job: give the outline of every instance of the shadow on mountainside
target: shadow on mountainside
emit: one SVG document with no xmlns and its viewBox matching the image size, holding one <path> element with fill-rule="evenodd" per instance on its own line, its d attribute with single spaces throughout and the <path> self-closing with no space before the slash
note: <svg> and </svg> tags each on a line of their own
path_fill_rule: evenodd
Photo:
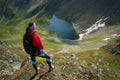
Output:
<svg viewBox="0 0 120 80">
<path fill-rule="evenodd" d="M 29 79 L 31 80 L 36 79 L 34 78 L 38 77 L 38 80 L 42 79 L 43 77 L 49 73 L 51 72 L 48 71 L 42 74 L 38 73 L 40 74 L 36 74 L 36 73 Z"/>
</svg>

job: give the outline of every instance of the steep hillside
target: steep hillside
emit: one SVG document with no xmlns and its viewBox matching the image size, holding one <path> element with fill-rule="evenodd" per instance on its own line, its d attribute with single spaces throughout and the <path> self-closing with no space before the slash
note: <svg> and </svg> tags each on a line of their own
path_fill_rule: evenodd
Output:
<svg viewBox="0 0 120 80">
<path fill-rule="evenodd" d="M 56 11 L 56 15 L 58 15 L 58 16 L 68 20 L 68 21 L 72 21 L 72 22 L 76 23 L 77 27 L 80 27 L 77 29 L 80 31 L 77 32 L 80 32 L 81 29 L 82 31 L 82 29 L 90 27 L 91 25 L 102 17 L 104 16 L 105 17 L 110 17 L 108 21 L 107 20 L 107 24 L 112 25 L 113 25 L 120 22 L 120 5 L 119 7 L 120 2 L 119 0 L 113 1 L 115 0 L 98 0 L 100 1 L 96 0 L 89 1 L 87 0 L 70 0 L 72 1 L 67 1 L 69 2 L 64 4 Z"/>
<path fill-rule="evenodd" d="M 119 54 L 120 47 L 119 42 L 120 42 L 119 37 L 111 42 L 107 45 L 108 41 L 107 39 L 113 38 L 115 35 L 119 36 L 120 32 L 120 1 L 118 0 L 11 0 L 0 0 L 0 66 L 0 79 L 3 80 L 31 80 L 34 78 L 39 78 L 39 80 L 95 80 L 119 80 L 120 78 L 120 62 L 119 55 L 115 55 L 117 50 L 117 54 Z M 52 57 L 55 68 L 52 72 L 48 73 L 47 74 L 48 67 L 44 59 L 40 58 L 37 58 L 38 64 L 41 68 L 41 73 L 36 76 L 33 74 L 35 73 L 33 68 L 31 64 L 31 61 L 29 57 L 25 52 L 23 49 L 22 40 L 22 38 L 28 23 L 30 22 L 33 21 L 37 23 L 38 34 L 41 36 L 41 40 L 42 40 L 45 47 L 45 52 L 46 50 L 51 57 Z M 83 40 L 77 40 L 59 39 L 56 33 L 45 28 L 45 27 L 50 21 L 50 19 L 53 15 L 69 22 L 72 23 L 75 30 L 78 34 L 82 32 L 84 33 L 86 28 L 87 29 L 94 24 L 96 24 L 96 21 L 100 20 L 102 18 L 106 18 L 107 16 L 106 25 L 102 28 L 98 29 L 90 34 L 91 35 L 86 35 Z M 105 46 L 101 48 L 103 49 L 98 49 L 102 46 Z M 111 54 L 110 55 L 111 51 L 115 53 Z"/>
<path fill-rule="evenodd" d="M 44 80 L 119 80 L 120 76 L 119 71 L 120 73 L 120 63 L 119 56 L 114 55 L 103 52 L 105 51 L 99 50 L 91 50 L 83 52 L 79 52 L 77 49 L 78 52 L 74 52 L 70 49 L 70 45 L 68 45 L 63 49 L 70 51 L 68 52 L 64 52 L 64 50 L 61 50 L 57 52 L 52 52 L 52 56 L 53 62 L 55 66 L 55 69 L 51 72 L 46 72 L 48 71 L 48 67 L 46 63 L 42 59 L 40 60 L 41 62 L 37 64 L 40 66 L 41 70 L 40 74 L 36 75 L 35 76 L 35 72 L 31 64 L 28 59 L 26 62 L 20 70 L 15 72 L 13 75 L 8 78 L 8 80 L 41 80 L 41 79 Z M 69 49 L 71 50 L 68 50 Z"/>
<path fill-rule="evenodd" d="M 19 70 L 22 62 L 23 62 L 24 57 L 25 56 L 20 53 L 24 53 L 23 52 L 22 48 L 16 45 L 17 44 L 12 44 L 6 41 L 0 41 L 0 66 L 1 64 L 0 69 L 0 78 L 2 79 L 4 79 L 2 78 L 7 79 L 8 76 L 13 74 L 16 70 Z"/>
<path fill-rule="evenodd" d="M 110 24 L 115 24 L 120 22 L 120 17 L 119 19 L 120 11 L 120 1 L 118 0 L 99 0 L 101 1 L 95 0 L 90 1 L 88 0 L 34 0 L 23 0 L 25 1 L 19 0 L 15 0 L 11 1 L 7 0 L 0 0 L 0 10 L 1 10 L 0 14 L 1 20 L 0 22 L 2 23 L 4 21 L 1 21 L 7 18 L 7 22 L 8 20 L 13 18 L 13 20 L 8 23 L 13 22 L 15 25 L 16 21 L 18 24 L 21 20 L 33 17 L 34 16 L 36 18 L 40 18 L 42 15 L 47 14 L 49 16 L 56 15 L 61 18 L 65 19 L 71 22 L 73 22 L 77 24 L 80 30 L 84 28 L 90 27 L 94 22 L 98 20 L 102 17 L 110 17 L 109 21 L 107 22 Z"/>
<path fill-rule="evenodd" d="M 0 0 L 0 19 L 1 17 L 0 22 L 0 24 L 5 25 L 14 25 L 14 26 L 21 22 L 22 21 L 28 18 L 30 18 L 37 15 L 43 15 L 44 11 L 44 6 L 48 6 L 46 5 L 50 2 L 46 0 L 34 0 L 36 1 L 32 0 L 15 0 L 11 1 L 7 0 Z"/>
</svg>

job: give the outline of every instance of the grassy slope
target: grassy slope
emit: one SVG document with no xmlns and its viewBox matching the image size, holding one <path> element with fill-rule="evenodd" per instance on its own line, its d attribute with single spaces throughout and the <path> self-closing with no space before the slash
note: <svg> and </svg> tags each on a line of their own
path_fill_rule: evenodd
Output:
<svg viewBox="0 0 120 80">
<path fill-rule="evenodd" d="M 25 34 L 25 29 L 27 25 L 27 24 L 31 19 L 31 21 L 35 21 L 37 24 L 38 32 L 37 32 L 41 37 L 41 38 L 43 41 L 43 43 L 45 47 L 45 51 L 49 52 L 48 53 L 54 50 L 55 50 L 59 49 L 62 45 L 61 42 L 56 41 L 57 37 L 55 33 L 52 31 L 50 31 L 44 28 L 44 24 L 46 23 L 46 19 L 48 19 L 44 17 L 38 20 L 32 19 L 33 18 L 26 20 L 22 20 L 24 21 L 15 26 L 3 26 L 5 27 L 0 26 L 1 27 L 0 34 L 0 55 L 5 56 L 4 53 L 5 55 L 7 51 L 11 51 L 9 52 L 12 53 L 14 56 L 14 54 L 18 56 L 19 56 L 19 57 L 21 61 L 18 61 L 21 63 L 29 56 L 24 52 L 22 44 L 22 39 L 24 32 Z M 8 76 L 1 74 L 0 78 L 4 78 L 7 79 L 4 77 L 8 77 Z M 0 68 L 0 72 L 2 70 L 4 70 L 3 66 L 1 66 Z M 7 58 L 1 58 L 1 61 L 0 62 L 5 59 Z M 8 43 L 8 47 L 7 45 Z M 6 63 L 5 65 L 7 65 Z"/>
<path fill-rule="evenodd" d="M 120 70 L 120 63 L 119 56 L 116 56 L 111 54 L 105 53 L 99 50 L 92 50 L 90 51 L 81 52 L 71 53 L 62 53 L 54 54 L 52 58 L 53 58 L 53 62 L 55 66 L 55 69 L 50 73 L 48 73 L 43 76 L 42 76 L 48 69 L 47 64 L 43 63 L 41 66 L 41 73 L 36 77 L 44 80 L 119 80 L 120 76 L 119 74 Z M 15 80 L 17 79 L 18 80 L 30 79 L 34 74 L 35 72 L 30 64 L 31 63 L 28 63 L 19 71 L 15 72 L 15 74 L 13 74 L 17 76 L 11 76 L 9 79 L 13 78 Z M 24 69 L 25 66 L 28 68 Z M 36 80 L 35 78 L 34 80 Z"/>
<path fill-rule="evenodd" d="M 41 73 L 35 78 L 37 78 L 44 80 L 119 80 L 120 76 L 119 74 L 120 72 L 120 63 L 119 56 L 113 55 L 105 52 L 101 50 L 99 50 L 97 49 L 106 43 L 103 41 L 103 37 L 98 34 L 102 32 L 100 30 L 97 35 L 93 34 L 89 36 L 84 40 L 80 42 L 77 42 L 78 45 L 73 45 L 65 44 L 62 49 L 58 50 L 56 50 L 54 49 L 49 51 L 49 56 L 50 54 L 53 60 L 54 66 L 55 64 L 55 69 L 50 73 L 44 74 L 48 69 L 48 67 L 46 63 L 45 63 L 43 59 L 39 59 L 41 69 Z M 15 72 L 12 76 L 9 77 L 8 80 L 11 79 L 16 80 L 22 80 L 27 79 L 25 80 L 31 79 L 35 72 L 30 62 L 29 63 L 24 65 L 20 70 Z M 113 28 L 109 27 L 109 31 L 105 33 L 104 32 L 101 34 L 107 35 L 111 33 L 113 33 L 117 30 L 113 30 Z M 48 32 L 44 31 L 46 32 L 41 33 L 43 34 L 42 37 L 45 37 Z M 55 44 L 57 44 L 53 42 L 52 46 L 56 47 Z M 48 43 L 50 44 L 45 43 L 46 47 L 47 46 L 52 43 Z M 50 41 L 54 41 L 52 40 L 47 40 Z M 50 47 L 46 48 L 49 49 L 50 49 Z M 42 61 L 42 65 L 41 63 Z M 37 79 L 33 79 L 35 80 Z M 59 46 L 58 47 L 59 49 Z"/>
<path fill-rule="evenodd" d="M 47 74 L 41 78 L 44 80 L 65 80 L 63 79 L 70 80 L 77 80 L 81 79 L 88 80 L 116 80 L 120 78 L 119 72 L 120 72 L 119 56 L 115 56 L 110 54 L 105 53 L 99 50 L 95 50 L 97 49 L 103 45 L 106 43 L 103 40 L 103 38 L 109 34 L 110 36 L 110 34 L 115 32 L 116 33 L 119 28 L 114 26 L 107 28 L 103 28 L 98 31 L 100 32 L 96 32 L 88 36 L 87 35 L 83 41 L 77 41 L 71 42 L 76 44 L 78 45 L 69 45 L 67 44 L 62 47 L 62 43 L 57 42 L 56 34 L 54 32 L 47 30 L 43 28 L 45 23 L 47 23 L 47 21 L 50 21 L 45 17 L 44 17 L 39 20 L 37 20 L 37 21 L 31 18 L 31 20 L 36 22 L 38 27 L 38 33 L 41 37 L 45 46 L 45 49 L 52 58 L 54 63 L 55 67 L 54 71 L 49 74 Z M 24 33 L 25 27 L 29 21 L 30 20 L 25 20 L 16 26 L 11 27 L 7 26 L 6 27 L 2 27 L 0 33 L 0 40 L 2 41 L 6 41 L 16 45 L 19 48 L 16 51 L 16 49 L 14 46 L 10 51 L 22 57 L 23 57 L 23 61 L 28 55 L 24 52 L 20 50 L 19 47 L 22 48 L 22 37 Z M 7 80 L 12 79 L 16 80 L 16 79 L 20 80 L 29 79 L 33 76 L 34 71 L 32 67 L 30 61 L 29 63 L 24 65 L 21 69 L 17 71 L 11 76 Z M 47 64 L 45 64 L 43 59 L 38 60 L 44 65 L 41 65 L 41 74 L 37 77 L 40 77 L 40 75 L 45 73 L 47 70 L 48 69 Z M 104 37 L 103 36 L 100 35 L 104 35 Z M 115 25 L 118 26 L 120 25 Z M 107 32 L 105 31 L 108 30 Z"/>
<path fill-rule="evenodd" d="M 54 33 L 51 35 L 52 32 L 45 29 L 43 27 L 47 20 L 46 21 L 46 17 L 35 20 L 34 17 L 36 17 L 36 13 L 35 16 L 31 17 L 31 20 L 30 18 L 26 19 L 21 22 L 21 19 L 19 15 L 9 21 L 10 25 L 14 25 L 14 24 L 19 22 L 20 20 L 20 24 L 13 26 L 12 27 L 7 25 L 3 27 L 1 25 L 0 34 L 0 40 L 2 41 L 6 41 L 12 43 L 17 46 L 19 47 L 14 47 L 9 50 L 23 58 L 25 58 L 28 56 L 25 52 L 21 50 L 22 46 L 22 37 L 24 33 L 25 27 L 29 21 L 33 21 L 37 22 L 37 25 L 42 27 L 37 28 L 39 29 L 38 34 L 40 34 L 44 44 L 45 44 L 45 50 L 52 56 L 54 64 L 56 66 L 54 71 L 47 75 L 43 76 L 43 80 L 65 80 L 63 79 L 70 80 L 77 80 L 81 79 L 88 80 L 118 80 L 120 77 L 119 72 L 120 74 L 120 61 L 118 56 L 111 55 L 98 50 L 93 50 L 97 48 L 98 48 L 103 45 L 104 45 L 104 43 L 101 39 L 101 34 L 107 36 L 108 33 L 115 32 L 119 33 L 119 26 L 118 28 L 114 28 L 114 26 L 106 32 L 107 29 L 105 29 L 104 34 L 102 31 L 104 30 L 100 30 L 96 35 L 96 33 L 89 36 L 86 36 L 86 40 L 79 42 L 76 43 L 79 45 L 66 45 L 61 49 L 62 44 L 56 41 L 56 36 Z M 30 78 L 33 74 L 33 69 L 31 65 L 31 63 L 29 63 L 27 64 L 19 70 L 14 73 L 16 75 L 14 79 L 14 75 L 10 76 L 10 80 L 12 76 L 14 80 L 18 79 L 19 80 L 26 80 Z M 77 11 L 71 12 L 71 7 L 69 9 L 69 6 L 65 8 L 63 5 L 63 7 L 59 9 L 65 9 L 63 10 L 63 14 L 66 13 L 68 20 L 70 19 L 74 20 L 75 19 L 79 19 L 80 14 L 75 15 L 80 12 L 81 12 L 81 8 L 80 8 L 79 12 L 75 6 L 76 10 Z M 84 20 L 83 19 L 87 21 L 91 14 L 92 16 L 94 12 L 89 12 L 91 11 L 91 7 L 90 10 L 84 14 L 83 15 L 80 20 Z M 47 68 L 46 64 L 44 63 L 43 62 L 44 66 L 40 66 L 43 68 L 41 74 L 45 72 Z M 28 13 L 34 9 L 36 9 L 34 7 L 30 7 L 30 9 L 28 9 Z M 76 14 L 73 16 L 71 17 L 70 13 L 71 14 Z M 102 14 L 99 15 L 96 14 L 99 18 Z M 13 22 L 17 19 L 18 22 Z M 72 1 L 76 3 L 78 0 L 74 1 Z M 72 4 L 67 4 L 71 6 L 72 6 Z M 84 22 L 88 24 L 90 23 L 86 22 Z M 95 19 L 97 18 L 94 15 Z M 3 23 L 6 21 L 2 21 Z M 74 9 L 74 8 L 72 9 L 73 11 Z M 2 52 L 0 53 L 1 55 L 2 53 Z M 86 8 L 85 6 L 85 8 L 84 11 Z M 89 20 L 92 21 L 94 20 Z M 110 30 L 111 32 L 108 31 Z M 87 52 L 82 52 L 85 51 Z M 20 46 L 20 50 L 19 48 Z"/>
<path fill-rule="evenodd" d="M 26 28 L 28 22 L 30 21 L 34 21 L 37 23 L 38 33 L 41 37 L 45 46 L 45 49 L 52 58 L 54 63 L 55 67 L 54 71 L 49 74 L 47 74 L 41 78 L 44 80 L 65 80 L 63 79 L 70 80 L 77 80 L 81 79 L 88 80 L 116 80 L 120 78 L 119 72 L 120 72 L 119 56 L 115 56 L 110 54 L 105 53 L 99 50 L 95 50 L 97 49 L 106 43 L 103 40 L 103 38 L 109 35 L 118 32 L 119 34 L 119 25 L 114 26 L 100 29 L 99 31 L 92 34 L 88 36 L 87 35 L 83 41 L 71 41 L 72 44 L 74 43 L 78 45 L 70 45 L 66 44 L 63 47 L 63 44 L 59 42 L 60 41 L 56 38 L 56 34 L 52 31 L 50 31 L 44 28 L 44 24 L 46 24 L 49 20 L 45 16 L 37 20 L 34 19 L 34 17 L 30 19 L 23 20 L 22 22 L 15 26 L 9 26 L 1 27 L 0 36 L 1 37 L 0 40 L 9 42 L 19 47 L 14 47 L 10 49 L 11 52 L 16 54 L 23 58 L 22 62 L 27 56 L 25 52 L 21 50 L 22 48 L 22 37 L 25 31 L 25 26 Z M 8 78 L 8 80 L 12 78 L 15 80 L 17 79 L 19 80 L 30 79 L 33 75 L 34 71 L 32 67 L 30 61 L 29 63 L 24 65 L 20 70 L 16 71 L 13 75 Z M 46 72 L 48 67 L 47 68 L 47 64 L 45 64 L 43 59 L 38 60 L 44 65 L 41 65 L 41 74 L 37 77 L 40 77 L 40 75 Z M 105 36 L 100 36 L 103 35 Z"/>
</svg>

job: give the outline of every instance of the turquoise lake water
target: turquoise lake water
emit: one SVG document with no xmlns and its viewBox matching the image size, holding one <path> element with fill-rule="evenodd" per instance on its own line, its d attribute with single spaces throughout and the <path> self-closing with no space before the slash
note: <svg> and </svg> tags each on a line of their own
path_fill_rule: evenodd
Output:
<svg viewBox="0 0 120 80">
<path fill-rule="evenodd" d="M 69 39 L 73 40 L 78 38 L 78 36 L 75 31 L 73 27 L 72 23 L 67 22 L 66 20 L 60 19 L 55 16 L 53 16 L 50 21 L 50 23 L 46 26 L 49 30 L 50 29 L 56 32 L 57 32 L 58 36 L 63 39 Z"/>
</svg>

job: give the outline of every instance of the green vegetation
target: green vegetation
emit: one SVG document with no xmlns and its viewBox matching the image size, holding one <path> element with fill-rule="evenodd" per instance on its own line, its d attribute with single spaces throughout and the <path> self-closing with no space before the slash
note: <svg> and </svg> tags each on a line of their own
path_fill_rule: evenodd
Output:
<svg viewBox="0 0 120 80">
<path fill-rule="evenodd" d="M 50 73 L 49 73 L 42 77 L 43 80 L 57 80 L 58 78 L 61 80 L 65 80 L 63 79 L 70 80 L 77 80 L 81 79 L 86 80 L 108 80 L 106 79 L 112 80 L 116 80 L 120 78 L 119 72 L 120 70 L 120 64 L 119 56 L 114 55 L 110 54 L 106 54 L 108 53 L 101 50 L 98 50 L 98 48 L 102 46 L 105 43 L 101 40 L 102 38 L 98 36 L 91 37 L 86 39 L 82 41 L 75 41 L 76 45 L 70 45 L 68 44 L 64 47 L 63 43 L 58 39 L 56 33 L 52 31 L 46 29 L 44 26 L 50 20 L 46 18 L 48 17 L 44 17 L 37 20 L 31 19 L 31 20 L 36 22 L 37 24 L 38 32 L 36 32 L 40 35 L 45 47 L 45 49 L 48 53 L 48 54 L 52 55 L 53 62 L 55 66 L 55 69 Z M 29 56 L 23 51 L 22 44 L 22 37 L 25 32 L 25 29 L 29 20 L 24 20 L 24 21 L 17 25 L 16 26 L 18 27 L 12 27 L 8 26 L 6 27 L 2 27 L 2 29 L 0 32 L 1 33 L 0 36 L 2 41 L 6 41 L 10 44 L 15 45 L 17 46 L 13 46 L 10 48 L 6 48 L 9 49 L 11 53 L 16 54 L 21 57 L 22 60 L 20 61 L 21 63 Z M 30 63 L 25 63 L 21 68 L 20 70 L 15 71 L 13 75 L 12 76 L 4 75 L 1 77 L 9 80 L 10 79 L 16 80 L 16 79 L 20 80 L 24 79 L 29 80 L 34 74 L 35 73 L 30 61 L 28 62 Z M 40 75 L 44 74 L 48 69 L 47 64 L 45 64 L 45 60 L 43 59 L 38 59 L 38 63 L 40 63 L 41 70 L 41 74 Z M 119 38 L 115 39 L 111 40 L 116 43 L 119 43 Z M 1 55 L 5 52 L 4 51 L 0 53 Z M 66 50 L 68 51 L 64 53 L 64 50 Z M 1 50 L 3 48 L 2 46 Z M 2 67 L 1 70 L 3 69 Z"/>
<path fill-rule="evenodd" d="M 111 39 L 108 44 L 102 47 L 101 49 L 102 49 L 107 52 L 110 53 L 117 55 L 120 55 L 120 37 L 116 37 L 116 38 Z"/>
<path fill-rule="evenodd" d="M 0 66 L 0 79 L 3 80 L 28 80 L 33 76 L 35 72 L 31 64 L 31 62 L 28 56 L 23 49 L 22 42 L 22 38 L 25 32 L 25 30 L 29 22 L 33 21 L 36 22 L 38 31 L 37 32 L 37 33 L 41 38 L 45 47 L 45 50 L 51 57 L 55 66 L 55 69 L 51 72 L 47 74 L 42 76 L 42 80 L 81 80 L 119 80 L 120 78 L 120 61 L 119 57 L 120 51 L 120 37 L 117 37 L 110 40 L 106 46 L 107 42 L 103 41 L 103 38 L 108 37 L 112 34 L 116 33 L 116 35 L 120 33 L 119 23 L 120 19 L 119 10 L 119 5 L 120 1 L 119 0 L 113 1 L 115 0 L 93 0 L 88 2 L 88 0 L 51 0 L 53 1 L 42 0 L 39 3 L 39 0 L 0 0 Z M 47 29 L 45 27 L 49 22 L 50 18 L 53 14 L 57 15 L 57 16 L 77 24 L 76 28 L 75 28 L 78 33 L 84 29 L 87 28 L 103 16 L 106 17 L 110 16 L 110 20 L 109 18 L 107 25 L 111 25 L 104 28 L 98 30 L 98 32 L 91 33 L 90 35 L 86 36 L 85 36 L 84 40 L 80 41 L 74 40 L 76 41 L 66 40 L 67 44 L 62 43 L 55 32 Z M 48 67 L 43 58 L 37 58 L 37 62 L 41 69 L 41 73 L 36 77 L 41 77 L 41 75 L 45 73 L 48 69 Z"/>
<path fill-rule="evenodd" d="M 42 17 L 39 19 L 34 19 L 32 18 L 24 20 L 18 24 L 16 25 L 13 23 L 12 22 L 10 26 L 4 25 L 5 26 L 1 26 L 0 33 L 0 53 L 1 57 L 0 58 L 1 58 L 0 63 L 1 64 L 0 71 L 2 71 L 2 73 L 0 77 L 2 79 L 6 79 L 11 75 L 10 71 L 13 72 L 15 71 L 17 67 L 17 70 L 20 66 L 19 64 L 20 64 L 28 57 L 27 53 L 25 53 L 24 49 L 23 51 L 22 39 L 25 32 L 25 30 L 29 22 L 33 21 L 37 23 L 37 30 L 38 28 L 37 34 L 40 35 L 44 45 L 46 53 L 47 51 L 49 55 L 51 51 L 57 50 L 61 48 L 63 44 L 61 43 L 57 37 L 57 34 L 55 32 L 47 30 L 44 26 L 46 25 L 49 19 L 46 17 Z M 17 71 L 19 72 L 16 74 L 16 78 L 15 79 L 19 78 L 19 76 L 23 76 L 21 75 L 25 74 L 24 69 L 22 70 L 22 69 Z M 42 59 L 41 59 L 37 62 L 46 62 Z M 33 71 L 32 69 L 31 73 Z M 13 67 L 16 66 L 15 68 Z M 4 64 L 3 62 L 4 60 Z M 18 64 L 16 63 L 20 63 Z M 29 64 L 31 64 L 30 62 Z"/>
<path fill-rule="evenodd" d="M 73 53 L 63 53 L 53 54 L 53 62 L 55 66 L 55 69 L 51 72 L 47 74 L 42 77 L 43 80 L 55 80 L 59 78 L 61 80 L 67 79 L 70 80 L 76 79 L 77 80 L 81 79 L 85 80 L 89 79 L 88 80 L 118 80 L 120 77 L 119 73 L 120 71 L 120 63 L 119 56 L 111 55 L 113 54 L 108 54 L 104 52 L 101 50 L 91 50 L 89 51 Z M 29 66 L 26 70 L 24 69 L 22 73 L 19 74 L 20 71 L 17 71 L 17 76 L 19 76 L 19 79 L 17 80 L 26 79 L 30 79 L 33 75 L 34 71 L 32 67 L 31 69 L 31 64 L 29 63 L 25 66 Z M 43 63 L 39 66 L 41 67 L 41 72 L 37 78 L 38 78 L 48 70 L 47 64 Z M 10 78 L 14 77 L 15 76 L 11 76 Z M 30 77 L 25 77 L 28 76 Z M 17 78 L 12 78 L 15 79 Z"/>
</svg>

